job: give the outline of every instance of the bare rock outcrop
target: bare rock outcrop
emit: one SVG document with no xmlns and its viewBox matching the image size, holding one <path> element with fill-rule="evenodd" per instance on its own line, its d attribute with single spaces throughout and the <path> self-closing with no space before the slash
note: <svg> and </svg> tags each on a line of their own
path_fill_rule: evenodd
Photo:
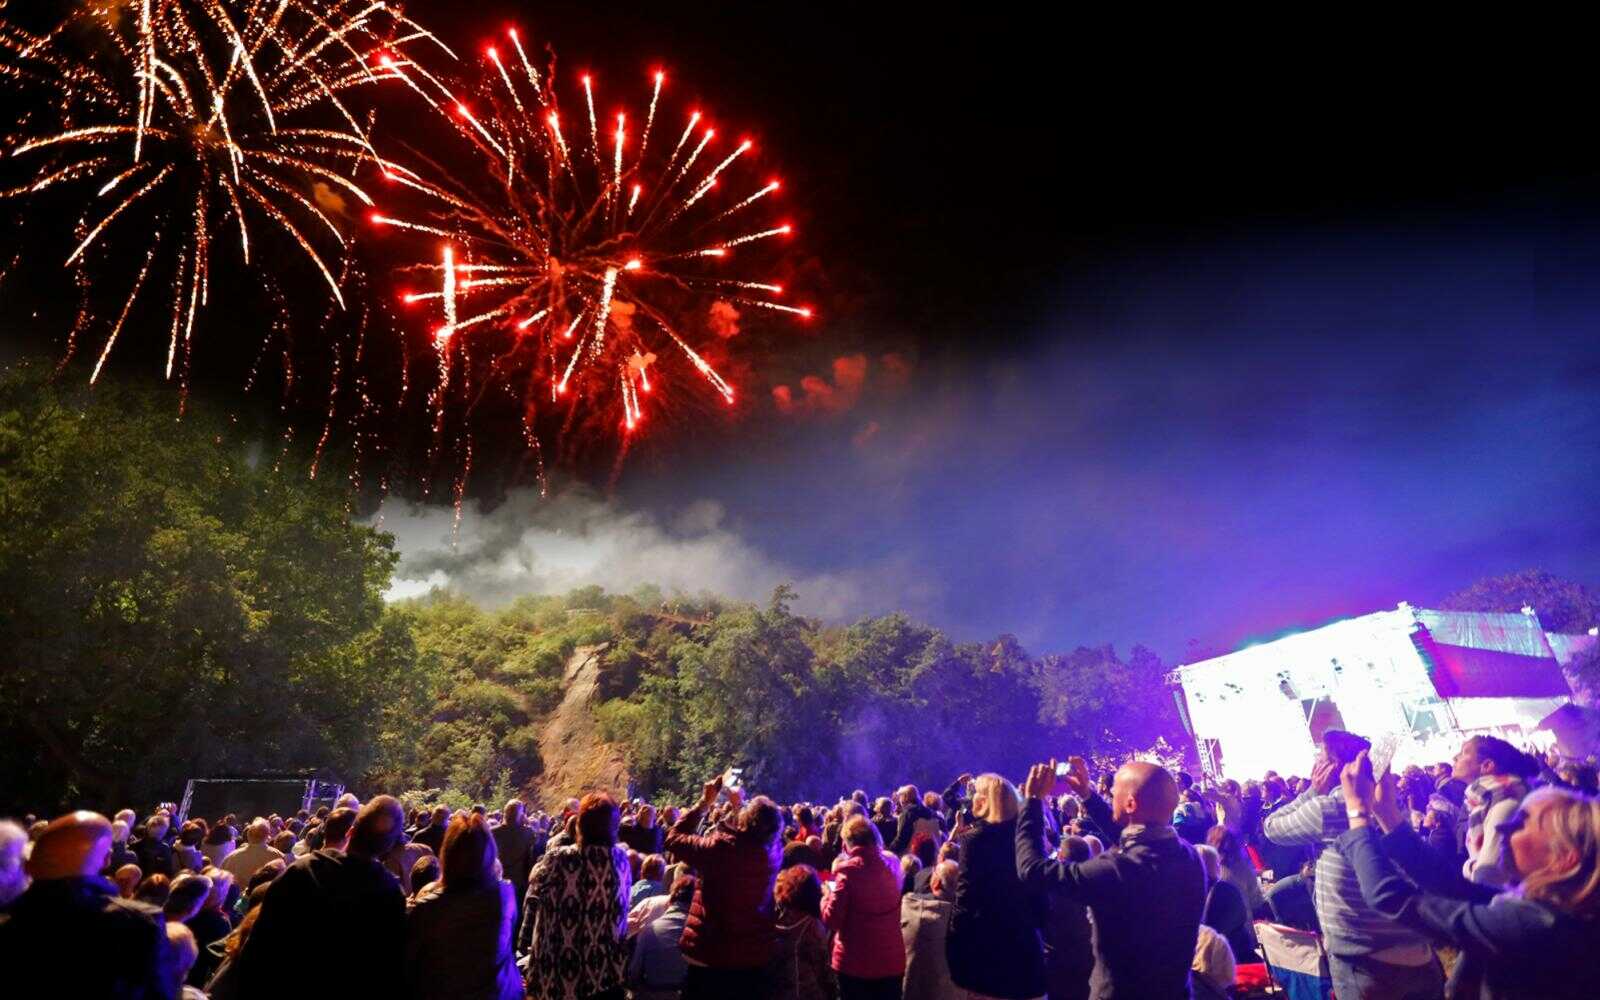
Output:
<svg viewBox="0 0 1600 1000">
<path fill-rule="evenodd" d="M 600 740 L 593 709 L 599 702 L 604 669 L 603 655 L 610 643 L 576 648 L 564 668 L 564 698 L 544 723 L 539 745 L 544 770 L 525 789 L 526 797 L 548 810 L 558 809 L 566 799 L 597 789 L 619 794 L 625 793 L 629 784 L 629 774 L 621 746 Z"/>
</svg>

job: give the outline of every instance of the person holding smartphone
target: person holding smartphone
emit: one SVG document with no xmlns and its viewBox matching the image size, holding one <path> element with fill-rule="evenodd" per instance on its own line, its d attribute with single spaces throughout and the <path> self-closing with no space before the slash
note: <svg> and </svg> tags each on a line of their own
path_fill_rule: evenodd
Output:
<svg viewBox="0 0 1600 1000">
<path fill-rule="evenodd" d="M 1600 948 L 1600 800 L 1555 787 L 1533 791 L 1501 825 L 1512 889 L 1504 891 L 1465 879 L 1455 867 L 1441 861 L 1406 823 L 1392 776 L 1379 783 L 1364 752 L 1341 770 L 1341 798 L 1349 817 L 1349 830 L 1338 838 L 1337 849 L 1352 867 L 1364 900 L 1373 910 L 1436 941 L 1462 949 L 1447 991 L 1450 997 L 1584 999 L 1595 995 L 1595 957 Z"/>
</svg>

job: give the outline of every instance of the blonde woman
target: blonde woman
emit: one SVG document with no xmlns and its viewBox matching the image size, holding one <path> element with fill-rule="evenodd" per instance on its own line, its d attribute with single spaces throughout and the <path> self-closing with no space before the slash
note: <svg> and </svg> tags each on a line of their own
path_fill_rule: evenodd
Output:
<svg viewBox="0 0 1600 1000">
<path fill-rule="evenodd" d="M 1462 951 L 1447 990 L 1450 997 L 1501 998 L 1588 998 L 1596 995 L 1595 969 L 1600 947 L 1600 800 L 1553 786 L 1530 793 L 1502 827 L 1513 889 L 1503 892 L 1463 879 L 1453 866 L 1440 863 L 1406 822 L 1393 776 L 1376 786 L 1365 751 L 1341 775 L 1351 829 L 1340 837 L 1337 845 L 1357 874 L 1363 896 L 1370 907 Z M 1389 832 L 1381 838 L 1372 821 Z"/>
<path fill-rule="evenodd" d="M 1015 856 L 1015 833 L 1021 798 L 1015 786 L 999 775 L 987 772 L 975 780 L 972 802 L 973 824 L 956 829 L 961 859 L 953 912 L 946 938 L 946 952 L 952 981 L 971 996 L 1027 1000 L 1046 994 L 1044 958 L 1040 932 L 1046 913 L 1043 895 L 1025 888 L 1018 877 Z"/>
</svg>

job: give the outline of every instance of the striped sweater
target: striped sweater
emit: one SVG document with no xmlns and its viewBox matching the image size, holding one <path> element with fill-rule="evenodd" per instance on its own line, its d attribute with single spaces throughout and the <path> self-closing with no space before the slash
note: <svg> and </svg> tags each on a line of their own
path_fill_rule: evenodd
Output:
<svg viewBox="0 0 1600 1000">
<path fill-rule="evenodd" d="M 1401 957 L 1409 952 L 1413 957 L 1429 955 L 1429 945 L 1423 936 L 1366 906 L 1355 872 L 1334 844 L 1338 837 L 1350 828 L 1341 791 L 1319 796 L 1309 789 L 1292 802 L 1282 806 L 1265 818 L 1263 830 L 1268 840 L 1283 846 L 1321 846 L 1315 867 L 1314 904 L 1328 951 L 1338 956 L 1353 957 L 1385 953 L 1382 957 L 1403 964 L 1416 964 Z"/>
</svg>

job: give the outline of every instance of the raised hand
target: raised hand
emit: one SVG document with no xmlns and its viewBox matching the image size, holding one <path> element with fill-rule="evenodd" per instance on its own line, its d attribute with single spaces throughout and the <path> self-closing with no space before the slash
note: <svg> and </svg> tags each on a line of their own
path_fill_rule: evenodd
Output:
<svg viewBox="0 0 1600 1000">
<path fill-rule="evenodd" d="M 1081 799 L 1085 799 L 1089 797 L 1093 790 L 1086 761 L 1083 757 L 1074 755 L 1068 758 L 1068 769 L 1063 779 L 1068 788 Z"/>
<path fill-rule="evenodd" d="M 1370 811 L 1374 793 L 1374 781 L 1371 764 L 1366 750 L 1362 750 L 1355 759 L 1343 767 L 1340 778 L 1347 811 Z"/>
<path fill-rule="evenodd" d="M 719 774 L 716 778 L 704 784 L 702 794 L 701 806 L 706 807 L 715 802 L 723 786 L 723 775 Z"/>
<path fill-rule="evenodd" d="M 1320 758 L 1313 767 L 1310 779 L 1313 791 L 1319 795 L 1325 795 L 1339 785 L 1341 779 L 1339 764 L 1335 761 Z"/>
<path fill-rule="evenodd" d="M 1391 769 L 1376 785 L 1372 792 L 1371 809 L 1374 817 L 1385 832 L 1390 831 L 1404 822 L 1405 810 L 1398 784 L 1398 780 Z"/>
<path fill-rule="evenodd" d="M 1056 762 L 1052 760 L 1048 763 L 1042 763 L 1033 765 L 1025 782 L 1023 793 L 1026 798 L 1044 798 L 1054 791 L 1056 777 L 1055 773 Z"/>
</svg>

